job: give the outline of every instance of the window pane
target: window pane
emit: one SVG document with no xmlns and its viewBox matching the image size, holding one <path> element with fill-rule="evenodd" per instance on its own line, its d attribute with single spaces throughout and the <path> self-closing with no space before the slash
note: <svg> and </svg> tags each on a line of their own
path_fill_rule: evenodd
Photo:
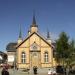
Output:
<svg viewBox="0 0 75 75">
<path fill-rule="evenodd" d="M 26 63 L 26 56 L 25 52 L 22 52 L 21 57 L 21 61 L 22 63 Z"/>
<path fill-rule="evenodd" d="M 44 62 L 48 62 L 48 52 L 45 52 L 44 55 Z"/>
</svg>

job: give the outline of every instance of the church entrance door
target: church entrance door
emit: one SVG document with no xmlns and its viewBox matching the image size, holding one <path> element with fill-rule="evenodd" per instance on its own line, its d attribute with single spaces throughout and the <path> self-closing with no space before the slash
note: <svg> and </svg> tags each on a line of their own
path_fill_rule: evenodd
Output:
<svg viewBox="0 0 75 75">
<path fill-rule="evenodd" d="M 32 52 L 32 53 L 31 57 L 32 55 L 31 60 L 31 67 L 38 66 L 36 67 L 40 67 L 40 53 L 38 52 Z"/>
</svg>

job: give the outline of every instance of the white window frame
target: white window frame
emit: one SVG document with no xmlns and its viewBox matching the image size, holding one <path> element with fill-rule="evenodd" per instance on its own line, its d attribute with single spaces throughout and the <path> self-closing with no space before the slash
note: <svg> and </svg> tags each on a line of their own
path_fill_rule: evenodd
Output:
<svg viewBox="0 0 75 75">
<path fill-rule="evenodd" d="M 26 63 L 26 54 L 27 53 L 23 52 L 21 54 L 21 61 L 22 63 Z"/>
<path fill-rule="evenodd" d="M 49 55 L 47 51 L 45 52 L 44 53 L 44 62 L 47 63 L 49 62 Z"/>
</svg>

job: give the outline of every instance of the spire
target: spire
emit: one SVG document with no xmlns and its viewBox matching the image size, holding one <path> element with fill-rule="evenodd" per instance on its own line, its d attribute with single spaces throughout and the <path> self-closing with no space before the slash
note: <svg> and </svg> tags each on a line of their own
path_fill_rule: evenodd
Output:
<svg viewBox="0 0 75 75">
<path fill-rule="evenodd" d="M 38 25 L 36 25 L 35 14 L 33 11 L 33 18 L 32 25 L 30 27 L 30 31 L 31 33 L 36 32 L 38 32 Z"/>
<path fill-rule="evenodd" d="M 22 37 L 21 25 L 20 26 L 19 38 L 23 38 Z"/>
<path fill-rule="evenodd" d="M 35 13 L 34 11 L 33 14 L 33 19 L 31 27 L 38 27 L 36 24 Z"/>
<path fill-rule="evenodd" d="M 18 44 L 22 42 L 22 34 L 21 30 L 21 26 L 20 24 L 19 36 L 18 40 Z"/>
<path fill-rule="evenodd" d="M 49 29 L 48 31 L 47 29 L 47 39 L 50 39 Z"/>
<path fill-rule="evenodd" d="M 32 25 L 36 25 L 35 14 L 34 12 L 33 14 L 33 20 Z"/>
<path fill-rule="evenodd" d="M 48 28 L 47 31 L 47 40 L 51 45 L 51 41 L 52 43 L 50 36 Z"/>
</svg>

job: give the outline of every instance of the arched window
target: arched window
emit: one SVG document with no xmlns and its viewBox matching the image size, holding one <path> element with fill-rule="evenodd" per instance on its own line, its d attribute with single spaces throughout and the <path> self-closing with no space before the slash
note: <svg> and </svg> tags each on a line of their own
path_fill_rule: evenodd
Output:
<svg viewBox="0 0 75 75">
<path fill-rule="evenodd" d="M 21 61 L 22 63 L 26 63 L 26 53 L 24 52 L 22 52 L 21 57 Z"/>
<path fill-rule="evenodd" d="M 48 52 L 45 52 L 44 55 L 44 61 L 46 64 L 49 60 L 48 59 Z"/>
</svg>

